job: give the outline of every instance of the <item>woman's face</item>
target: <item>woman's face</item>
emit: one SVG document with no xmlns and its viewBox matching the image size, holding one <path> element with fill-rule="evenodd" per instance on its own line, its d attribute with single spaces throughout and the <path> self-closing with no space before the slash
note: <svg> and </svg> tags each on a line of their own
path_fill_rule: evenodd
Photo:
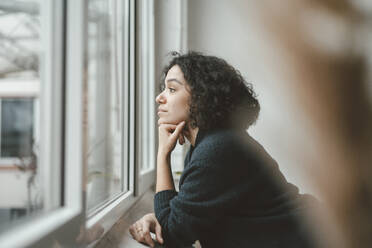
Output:
<svg viewBox="0 0 372 248">
<path fill-rule="evenodd" d="M 191 96 L 190 94 L 189 87 L 184 77 L 183 73 L 178 65 L 174 65 L 168 72 L 165 79 L 165 86 L 163 91 L 156 97 L 156 101 L 159 105 L 158 110 L 158 114 L 159 118 L 158 123 L 159 125 L 164 123 L 176 125 L 183 121 L 188 121 L 189 117 L 189 100 Z"/>
</svg>

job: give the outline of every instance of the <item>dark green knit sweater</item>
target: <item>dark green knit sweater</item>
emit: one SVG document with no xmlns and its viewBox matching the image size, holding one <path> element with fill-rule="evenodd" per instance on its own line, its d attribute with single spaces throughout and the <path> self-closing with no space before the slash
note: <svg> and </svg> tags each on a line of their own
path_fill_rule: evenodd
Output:
<svg viewBox="0 0 372 248">
<path fill-rule="evenodd" d="M 179 192 L 167 190 L 156 193 L 154 201 L 155 214 L 162 227 L 162 233 L 167 247 L 186 247 L 199 240 L 203 248 L 214 247 L 264 247 L 310 247 L 308 240 L 308 234 L 303 224 L 299 221 L 303 208 L 302 204 L 304 196 L 298 194 L 298 188 L 287 182 L 279 170 L 276 163 L 259 144 L 244 131 L 228 130 L 216 130 L 211 132 L 199 131 L 196 139 L 195 146 L 190 149 L 185 159 L 185 168 L 180 180 Z"/>
</svg>

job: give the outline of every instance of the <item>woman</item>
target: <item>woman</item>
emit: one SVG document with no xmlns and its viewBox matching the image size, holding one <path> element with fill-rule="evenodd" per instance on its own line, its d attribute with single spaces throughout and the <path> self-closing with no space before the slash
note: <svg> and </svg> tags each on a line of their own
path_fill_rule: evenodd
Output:
<svg viewBox="0 0 372 248">
<path fill-rule="evenodd" d="M 158 111 L 159 141 L 157 161 L 157 170 L 156 193 L 154 201 L 155 213 L 146 215 L 131 226 L 130 231 L 134 238 L 153 247 L 154 243 L 149 232 L 155 232 L 157 240 L 168 247 L 189 247 L 198 239 L 203 247 L 310 247 L 307 230 L 300 220 L 304 205 L 304 196 L 298 194 L 298 188 L 287 182 L 279 170 L 277 164 L 267 153 L 245 130 L 257 120 L 260 107 L 251 86 L 247 84 L 239 72 L 222 59 L 193 52 L 183 55 L 176 54 L 164 71 L 164 90 L 157 96 L 156 101 L 159 105 Z M 185 159 L 184 170 L 179 183 L 179 192 L 175 191 L 170 164 L 170 155 L 178 140 L 183 145 L 185 137 L 190 141 L 191 147 Z"/>
</svg>

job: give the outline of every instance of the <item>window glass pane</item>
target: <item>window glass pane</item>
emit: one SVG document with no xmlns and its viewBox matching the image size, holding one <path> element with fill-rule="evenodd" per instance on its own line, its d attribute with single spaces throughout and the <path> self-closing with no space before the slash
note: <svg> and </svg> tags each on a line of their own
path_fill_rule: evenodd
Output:
<svg viewBox="0 0 372 248">
<path fill-rule="evenodd" d="M 88 9 L 87 70 L 87 79 L 84 83 L 84 137 L 85 142 L 84 151 L 84 162 L 87 169 L 87 207 L 90 213 L 98 207 L 112 199 L 122 192 L 123 185 L 122 152 L 122 133 L 123 129 L 122 120 L 122 87 L 119 74 L 122 70 L 120 58 L 121 45 L 118 28 L 120 28 L 116 1 L 96 0 L 92 0 L 88 2 Z"/>
<path fill-rule="evenodd" d="M 40 36 L 41 29 L 40 18 L 40 1 L 0 1 L 0 132 L 0 226 L 4 227 L 16 220 L 35 213 L 43 209 L 43 200 L 40 170 L 38 162 L 39 140 L 38 129 L 39 117 L 39 94 L 40 76 L 39 72 Z"/>
<path fill-rule="evenodd" d="M 154 28 L 153 13 L 153 2 L 146 0 L 137 0 L 137 7 L 141 9 L 139 21 L 138 19 L 140 29 L 138 33 L 139 47 L 138 58 L 140 67 L 139 68 L 138 80 L 141 84 L 140 90 L 141 112 L 140 122 L 141 124 L 140 134 L 141 140 L 141 152 L 142 154 L 140 164 L 140 169 L 142 173 L 155 168 L 155 162 L 155 146 L 154 142 L 155 138 L 154 134 L 155 122 L 155 100 L 154 93 L 155 89 L 154 74 L 153 28 Z"/>
</svg>

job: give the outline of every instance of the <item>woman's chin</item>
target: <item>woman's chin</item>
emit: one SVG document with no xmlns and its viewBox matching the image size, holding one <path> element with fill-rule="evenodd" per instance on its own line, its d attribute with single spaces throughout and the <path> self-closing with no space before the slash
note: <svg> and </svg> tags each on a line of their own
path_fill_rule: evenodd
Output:
<svg viewBox="0 0 372 248">
<path fill-rule="evenodd" d="M 163 118 L 159 118 L 158 121 L 158 125 L 163 124 L 168 124 L 177 125 L 183 121 L 185 120 L 171 120 Z"/>
<path fill-rule="evenodd" d="M 175 124 L 175 122 L 174 121 L 163 118 L 159 118 L 158 121 L 158 125 L 165 124 Z"/>
</svg>

